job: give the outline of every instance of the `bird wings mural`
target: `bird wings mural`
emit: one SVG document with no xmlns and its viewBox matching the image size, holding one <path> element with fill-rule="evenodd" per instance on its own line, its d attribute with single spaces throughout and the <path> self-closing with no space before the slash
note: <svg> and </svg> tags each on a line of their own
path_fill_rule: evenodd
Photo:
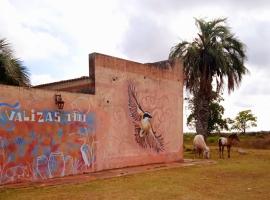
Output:
<svg viewBox="0 0 270 200">
<path fill-rule="evenodd" d="M 163 151 L 164 149 L 164 140 L 162 136 L 157 134 L 153 129 L 151 122 L 152 117 L 150 113 L 143 110 L 140 105 L 137 99 L 136 94 L 135 86 L 131 83 L 128 86 L 128 95 L 129 99 L 128 104 L 130 115 L 132 117 L 133 123 L 135 127 L 135 137 L 136 141 L 140 146 L 144 148 L 148 148 L 148 147 L 153 149 L 157 152 Z"/>
</svg>

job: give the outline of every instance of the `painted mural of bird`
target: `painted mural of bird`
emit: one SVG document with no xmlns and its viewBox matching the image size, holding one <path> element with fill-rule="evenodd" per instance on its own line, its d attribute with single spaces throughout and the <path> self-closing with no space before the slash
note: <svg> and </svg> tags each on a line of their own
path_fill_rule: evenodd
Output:
<svg viewBox="0 0 270 200">
<path fill-rule="evenodd" d="M 153 129 L 151 122 L 152 115 L 150 113 L 143 110 L 137 100 L 135 87 L 131 82 L 128 86 L 128 94 L 129 100 L 128 105 L 131 118 L 132 116 L 133 123 L 135 127 L 135 137 L 136 141 L 141 147 L 146 148 L 148 147 L 153 149 L 157 152 L 164 151 L 164 140 L 162 136 L 157 134 Z"/>
</svg>

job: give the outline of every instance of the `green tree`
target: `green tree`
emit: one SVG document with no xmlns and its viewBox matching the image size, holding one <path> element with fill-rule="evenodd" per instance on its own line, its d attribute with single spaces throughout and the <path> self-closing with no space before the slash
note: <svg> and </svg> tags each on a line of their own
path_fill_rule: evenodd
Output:
<svg viewBox="0 0 270 200">
<path fill-rule="evenodd" d="M 0 39 L 0 84 L 14 85 L 19 86 L 30 86 L 29 74 L 27 69 L 26 67 L 22 65 L 22 63 L 19 59 L 15 58 L 13 54 L 14 54 L 9 44 L 5 39 Z"/>
<path fill-rule="evenodd" d="M 225 119 L 227 124 L 228 129 L 227 130 L 231 131 L 233 128 L 235 121 L 234 120 L 230 118 L 227 118 Z"/>
<path fill-rule="evenodd" d="M 223 106 L 219 103 L 222 101 L 224 101 L 224 100 L 221 95 L 217 94 L 218 93 L 213 92 L 214 97 L 212 98 L 211 99 L 209 107 L 210 113 L 209 112 L 208 127 L 208 134 L 209 134 L 215 131 L 217 132 L 221 130 L 227 130 L 229 129 L 227 123 L 228 123 L 228 119 L 223 118 L 224 110 L 225 110 Z M 188 107 L 191 111 L 191 112 L 187 119 L 187 124 L 188 126 L 193 128 L 195 124 L 196 127 L 195 115 L 194 102 L 194 98 L 189 98 L 191 99 L 188 99 L 189 106 Z"/>
<path fill-rule="evenodd" d="M 218 94 L 226 84 L 229 92 L 233 91 L 240 83 L 242 79 L 242 76 L 248 72 L 247 68 L 243 65 L 246 58 L 244 44 L 236 38 L 225 23 L 227 19 L 217 19 L 210 21 L 206 21 L 202 19 L 196 19 L 196 24 L 199 29 L 199 32 L 196 38 L 191 42 L 183 41 L 172 48 L 169 57 L 171 59 L 179 59 L 183 61 L 183 69 L 185 77 L 185 87 L 194 97 L 194 103 L 196 126 L 196 132 L 207 136 L 208 130 L 208 123 L 210 115 L 210 108 L 209 108 L 212 97 L 212 91 L 215 90 Z M 215 89 L 213 89 L 213 83 L 215 83 Z"/>
<path fill-rule="evenodd" d="M 242 134 L 245 134 L 247 129 L 252 127 L 256 127 L 257 125 L 257 117 L 254 116 L 251 112 L 251 110 L 245 110 L 240 112 L 239 112 L 236 117 L 235 120 L 234 125 L 233 123 L 232 129 L 235 129 L 241 131 Z"/>
</svg>

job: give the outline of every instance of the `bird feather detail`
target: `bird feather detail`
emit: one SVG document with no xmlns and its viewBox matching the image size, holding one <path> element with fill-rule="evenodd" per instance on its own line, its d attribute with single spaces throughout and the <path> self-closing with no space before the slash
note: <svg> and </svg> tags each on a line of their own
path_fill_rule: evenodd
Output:
<svg viewBox="0 0 270 200">
<path fill-rule="evenodd" d="M 133 122 L 135 130 L 135 139 L 138 144 L 142 147 L 145 148 L 149 148 L 153 149 L 157 152 L 164 151 L 164 140 L 162 136 L 163 135 L 158 135 L 153 129 L 150 119 L 152 118 L 151 114 L 149 112 L 145 112 L 140 105 L 137 99 L 137 94 L 135 88 L 135 87 L 131 82 L 128 86 L 128 102 L 129 112 Z"/>
</svg>

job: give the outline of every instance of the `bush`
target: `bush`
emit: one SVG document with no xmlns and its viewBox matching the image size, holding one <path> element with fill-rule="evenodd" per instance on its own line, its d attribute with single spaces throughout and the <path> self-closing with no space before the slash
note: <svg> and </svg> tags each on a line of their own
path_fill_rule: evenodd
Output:
<svg viewBox="0 0 270 200">
<path fill-rule="evenodd" d="M 216 143 L 217 139 L 216 141 L 216 138 L 212 137 L 210 138 L 209 139 L 208 137 L 207 142 L 211 144 Z"/>
</svg>

